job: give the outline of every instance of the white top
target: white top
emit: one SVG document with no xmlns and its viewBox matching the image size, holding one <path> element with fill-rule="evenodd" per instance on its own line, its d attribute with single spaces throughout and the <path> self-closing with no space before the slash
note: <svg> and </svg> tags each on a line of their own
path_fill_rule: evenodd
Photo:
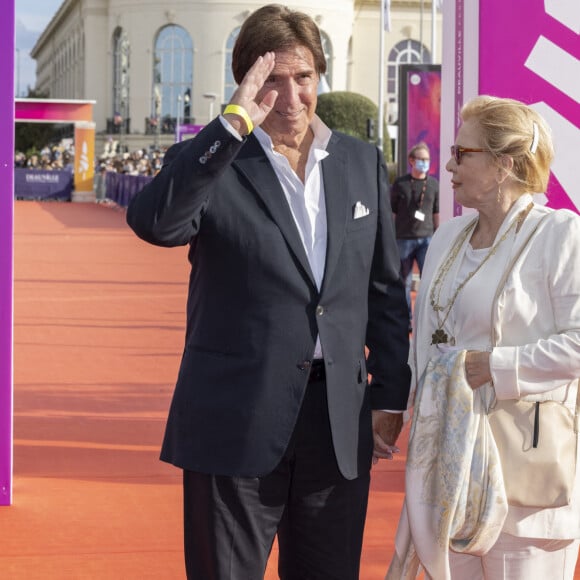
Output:
<svg viewBox="0 0 580 580">
<path fill-rule="evenodd" d="M 285 156 L 275 151 L 270 136 L 258 126 L 254 133 L 264 150 L 275 171 L 285 195 L 298 230 L 317 286 L 320 291 L 324 274 L 327 243 L 327 223 L 324 184 L 321 173 L 320 162 L 330 154 L 325 150 L 331 137 L 331 130 L 315 115 L 310 126 L 314 133 L 314 138 L 307 160 L 304 183 L 290 166 L 289 162 Z"/>
</svg>

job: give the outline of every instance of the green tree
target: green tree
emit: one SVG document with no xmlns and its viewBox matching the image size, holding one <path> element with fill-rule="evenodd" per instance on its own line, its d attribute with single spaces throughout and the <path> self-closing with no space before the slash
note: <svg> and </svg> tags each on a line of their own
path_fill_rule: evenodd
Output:
<svg viewBox="0 0 580 580">
<path fill-rule="evenodd" d="M 372 100 L 365 96 L 357 93 L 345 91 L 336 91 L 319 95 L 316 112 L 326 125 L 332 129 L 371 142 L 376 142 L 378 136 L 377 132 L 378 118 L 378 107 Z M 392 158 L 390 147 L 384 148 L 385 158 L 389 162 Z M 385 124 L 383 135 L 387 135 Z"/>
<path fill-rule="evenodd" d="M 33 154 L 37 154 L 42 147 L 49 143 L 55 131 L 55 124 L 49 123 L 15 122 L 15 149 L 24 153 L 29 157 Z M 47 95 L 33 89 L 29 89 L 27 98 L 34 98 L 38 99 L 47 98 Z"/>
</svg>

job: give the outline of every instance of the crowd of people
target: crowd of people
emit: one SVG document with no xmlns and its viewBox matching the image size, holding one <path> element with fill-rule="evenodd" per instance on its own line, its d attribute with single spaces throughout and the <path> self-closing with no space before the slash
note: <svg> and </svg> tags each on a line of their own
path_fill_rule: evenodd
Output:
<svg viewBox="0 0 580 580">
<path fill-rule="evenodd" d="M 112 182 L 107 176 L 111 174 L 141 177 L 152 177 L 159 171 L 162 165 L 166 148 L 142 148 L 131 152 L 122 150 L 118 142 L 111 137 L 106 141 L 102 151 L 95 157 L 94 188 L 97 202 L 105 201 L 109 198 L 108 191 L 112 186 L 118 194 L 117 181 Z M 16 151 L 14 157 L 14 166 L 18 169 L 53 171 L 74 171 L 74 143 L 72 139 L 62 139 L 57 143 L 45 145 L 37 152 L 26 154 L 21 151 Z M 129 186 L 123 181 L 123 187 Z"/>
<path fill-rule="evenodd" d="M 129 152 L 119 152 L 119 143 L 111 138 L 105 144 L 102 154 L 98 157 L 96 171 L 113 171 L 120 173 L 131 175 L 155 175 L 160 169 L 162 164 L 165 148 L 144 148 Z"/>
<path fill-rule="evenodd" d="M 111 171 L 131 175 L 146 175 L 153 176 L 158 172 L 162 165 L 165 148 L 144 148 L 129 152 L 122 152 L 117 141 L 111 138 L 106 141 L 102 152 L 95 158 L 95 174 Z M 62 139 L 58 143 L 45 145 L 37 152 L 27 154 L 21 151 L 16 151 L 14 157 L 14 168 L 48 170 L 74 170 L 74 143 L 72 139 Z"/>
<path fill-rule="evenodd" d="M 72 139 L 64 139 L 56 144 L 45 145 L 37 152 L 28 155 L 21 151 L 16 151 L 14 157 L 14 163 L 16 168 L 27 169 L 52 170 L 73 170 L 74 156 L 74 145 Z"/>
</svg>

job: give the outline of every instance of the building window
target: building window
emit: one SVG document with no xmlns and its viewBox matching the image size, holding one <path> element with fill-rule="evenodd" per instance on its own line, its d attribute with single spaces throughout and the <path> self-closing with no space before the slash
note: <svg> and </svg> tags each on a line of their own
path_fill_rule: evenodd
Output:
<svg viewBox="0 0 580 580">
<path fill-rule="evenodd" d="M 156 126 L 159 124 L 159 130 L 163 133 L 169 133 L 174 132 L 176 123 L 191 122 L 190 114 L 191 100 L 193 89 L 193 43 L 189 34 L 184 28 L 176 25 L 168 25 L 161 29 L 157 36 L 154 47 L 152 108 L 151 115 L 151 123 Z"/>
<path fill-rule="evenodd" d="M 129 105 L 129 97 L 130 85 L 129 81 L 130 67 L 130 47 L 126 32 L 121 28 L 117 28 L 114 33 L 113 38 L 113 109 L 112 128 L 110 132 L 129 132 L 129 120 L 130 116 Z"/>
<path fill-rule="evenodd" d="M 226 43 L 225 58 L 224 85 L 224 89 L 223 102 L 228 104 L 237 86 L 232 73 L 232 57 L 233 49 L 241 27 L 236 27 L 231 33 L 228 38 Z"/>
<path fill-rule="evenodd" d="M 387 80 L 387 92 L 389 116 L 389 123 L 394 123 L 398 118 L 399 78 L 399 66 L 403 64 L 423 64 L 431 62 L 431 55 L 429 50 L 419 42 L 414 40 L 410 39 L 398 42 L 391 50 L 388 57 Z"/>
<path fill-rule="evenodd" d="M 324 31 L 320 31 L 321 38 L 321 42 L 327 65 L 327 69 L 325 75 L 324 75 L 327 86 L 331 89 L 333 85 L 333 53 L 331 41 L 329 36 Z"/>
</svg>

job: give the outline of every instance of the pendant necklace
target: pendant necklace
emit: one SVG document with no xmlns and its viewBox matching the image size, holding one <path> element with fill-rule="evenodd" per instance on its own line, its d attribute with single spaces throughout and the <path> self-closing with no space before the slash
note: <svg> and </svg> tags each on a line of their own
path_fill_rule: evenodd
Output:
<svg viewBox="0 0 580 580">
<path fill-rule="evenodd" d="M 471 222 L 461 233 L 439 269 L 435 280 L 431 288 L 430 297 L 430 304 L 437 315 L 438 327 L 432 335 L 432 345 L 445 344 L 455 345 L 455 337 L 449 337 L 444 328 L 457 297 L 465 286 L 497 251 L 500 246 L 514 229 L 518 232 L 523 222 L 534 205 L 531 202 L 517 217 L 507 229 L 502 236 L 491 248 L 484 258 L 474 270 L 468 273 L 464 280 L 460 283 L 445 305 L 441 304 L 441 294 L 444 282 L 468 237 L 474 230 L 478 220 Z"/>
</svg>

